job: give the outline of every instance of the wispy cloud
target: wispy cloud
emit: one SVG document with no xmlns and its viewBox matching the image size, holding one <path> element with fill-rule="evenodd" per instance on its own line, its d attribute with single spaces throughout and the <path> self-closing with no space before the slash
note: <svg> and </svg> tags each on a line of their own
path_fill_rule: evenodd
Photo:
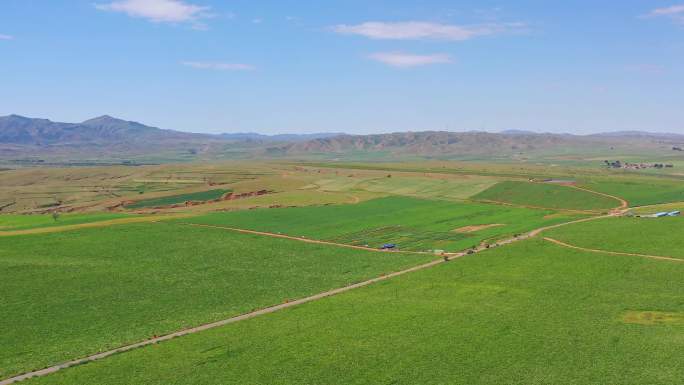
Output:
<svg viewBox="0 0 684 385">
<path fill-rule="evenodd" d="M 13 40 L 14 38 L 14 36 L 5 34 L 0 34 L 0 40 Z"/>
<path fill-rule="evenodd" d="M 340 24 L 330 28 L 335 32 L 341 34 L 362 36 L 373 39 L 388 40 L 435 40 L 458 41 L 468 40 L 476 37 L 492 35 L 522 30 L 527 26 L 523 23 L 495 23 L 465 26 L 457 25 L 415 21 L 399 22 L 381 22 L 373 21 L 355 25 Z"/>
<path fill-rule="evenodd" d="M 252 65 L 240 63 L 213 62 L 190 61 L 186 61 L 181 63 L 182 65 L 193 68 L 198 69 L 208 70 L 229 71 L 250 71 L 256 69 Z"/>
<path fill-rule="evenodd" d="M 429 65 L 451 63 L 452 61 L 449 55 L 445 54 L 440 54 L 422 55 L 397 52 L 380 52 L 369 55 L 369 58 L 376 61 L 395 67 L 402 68 L 406 68 Z"/>
<path fill-rule="evenodd" d="M 665 73 L 666 71 L 665 67 L 661 65 L 655 64 L 635 64 L 626 66 L 625 70 L 632 72 L 637 72 L 652 75 L 659 75 Z"/>
<path fill-rule="evenodd" d="M 101 4 L 94 4 L 97 9 L 104 11 L 124 13 L 131 17 L 142 18 L 157 23 L 191 23 L 200 29 L 205 26 L 198 21 L 214 16 L 209 13 L 210 7 L 197 5 L 186 2 L 182 0 L 119 0 Z"/>
<path fill-rule="evenodd" d="M 669 18 L 680 24 L 684 24 L 684 3 L 679 5 L 675 5 L 668 7 L 658 8 L 651 11 L 647 16 L 654 17 L 664 17 Z"/>
</svg>

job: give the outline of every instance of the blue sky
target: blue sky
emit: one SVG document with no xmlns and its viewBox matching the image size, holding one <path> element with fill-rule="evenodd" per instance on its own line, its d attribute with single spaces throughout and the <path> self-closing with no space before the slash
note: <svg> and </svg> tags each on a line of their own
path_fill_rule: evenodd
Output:
<svg viewBox="0 0 684 385">
<path fill-rule="evenodd" d="M 684 0 L 563 1 L 461 1 L 347 0 L 343 1 L 91 0 L 3 0 L 0 4 L 0 115 L 15 114 L 74 122 L 105 114 L 165 128 L 199 132 L 233 132 L 292 133 L 331 132 L 368 133 L 419 130 L 525 130 L 580 133 L 622 130 L 684 132 Z"/>
</svg>

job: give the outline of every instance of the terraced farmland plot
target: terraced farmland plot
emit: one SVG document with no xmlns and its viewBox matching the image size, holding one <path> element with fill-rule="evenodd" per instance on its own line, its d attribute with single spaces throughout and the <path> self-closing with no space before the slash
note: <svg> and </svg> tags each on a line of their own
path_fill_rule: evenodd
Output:
<svg viewBox="0 0 684 385">
<path fill-rule="evenodd" d="M 198 202 L 214 200 L 221 198 L 223 195 L 231 191 L 226 189 L 216 189 L 193 193 L 175 195 L 151 199 L 137 201 L 124 207 L 128 209 L 137 209 L 149 207 L 154 207 L 167 206 L 182 203 L 188 201 L 200 201 Z"/>
<path fill-rule="evenodd" d="M 547 384 L 680 385 L 684 370 L 684 362 L 681 358 L 684 320 L 683 285 L 684 264 L 666 263 L 631 257 L 622 258 L 577 252 L 534 239 L 464 258 L 333 297 L 127 353 L 63 371 L 27 384 L 89 384 L 120 385 L 129 384 L 166 385 L 181 377 L 184 384 L 327 384 L 331 385 L 392 384 L 402 385 L 425 384 Z"/>
<path fill-rule="evenodd" d="M 635 253 L 684 259 L 684 217 L 644 218 L 617 217 L 570 225 L 548 231 L 544 235 L 572 245 L 586 248 L 626 253 Z"/>
<path fill-rule="evenodd" d="M 352 205 L 336 205 L 313 207 L 270 209 L 216 213 L 180 220 L 184 222 L 240 228 L 331 241 L 348 244 L 379 247 L 386 243 L 397 243 L 400 249 L 418 251 L 441 249 L 456 251 L 474 246 L 485 240 L 523 232 L 546 225 L 568 221 L 578 216 L 558 214 L 550 210 L 540 210 L 485 204 L 462 203 L 395 196 L 370 200 Z M 488 225 L 499 225 L 468 233 L 456 231 L 466 226 Z"/>
<path fill-rule="evenodd" d="M 493 178 L 476 176 L 460 176 L 434 178 L 397 175 L 389 179 L 384 172 L 382 176 L 366 177 L 332 176 L 315 181 L 314 185 L 325 191 L 364 191 L 425 198 L 434 198 L 460 200 L 465 199 L 482 191 L 494 185 L 498 180 Z"/>
<path fill-rule="evenodd" d="M 584 210 L 606 210 L 619 207 L 621 202 L 615 199 L 570 187 L 560 185 L 524 182 L 506 181 L 497 184 L 490 188 L 474 196 L 473 199 L 482 200 L 489 200 L 523 206 L 540 207 L 555 209 Z"/>
<path fill-rule="evenodd" d="M 5 231 L 24 230 L 28 229 L 50 227 L 72 225 L 97 222 L 128 217 L 132 217 L 134 215 L 121 213 L 95 213 L 91 214 L 60 214 L 57 219 L 50 215 L 0 215 L 0 232 Z"/>
<path fill-rule="evenodd" d="M 49 234 L 5 237 L 0 240 L 0 361 L 0 378 L 76 358 L 184 328 L 222 319 L 263 307 L 302 297 L 422 263 L 434 258 L 429 256 L 372 252 L 227 232 L 222 230 L 163 223 L 114 226 Z"/>
</svg>

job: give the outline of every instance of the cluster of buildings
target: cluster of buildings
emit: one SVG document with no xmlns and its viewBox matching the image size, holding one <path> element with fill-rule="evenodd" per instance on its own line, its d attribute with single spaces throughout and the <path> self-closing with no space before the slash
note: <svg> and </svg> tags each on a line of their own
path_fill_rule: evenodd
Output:
<svg viewBox="0 0 684 385">
<path fill-rule="evenodd" d="M 621 162 L 620 160 L 614 161 L 603 160 L 606 166 L 611 168 L 634 169 L 643 169 L 654 168 L 658 169 L 667 168 L 673 168 L 674 166 L 673 164 L 651 163 L 637 163 Z"/>
<path fill-rule="evenodd" d="M 653 213 L 653 217 L 658 218 L 670 216 L 669 217 L 679 216 L 681 214 L 680 211 L 673 211 L 671 212 L 661 212 L 654 214 Z"/>
</svg>

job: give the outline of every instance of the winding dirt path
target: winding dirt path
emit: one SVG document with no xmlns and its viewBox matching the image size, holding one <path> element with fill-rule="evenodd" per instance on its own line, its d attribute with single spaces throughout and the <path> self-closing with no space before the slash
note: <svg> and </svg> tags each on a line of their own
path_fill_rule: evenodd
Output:
<svg viewBox="0 0 684 385">
<path fill-rule="evenodd" d="M 632 256 L 642 257 L 651 259 L 672 261 L 679 262 L 684 262 L 684 259 L 680 259 L 671 257 L 632 253 L 610 251 L 597 249 L 587 248 L 582 247 L 573 245 L 548 237 L 543 237 L 544 240 L 555 244 L 564 247 L 587 252 L 607 254 L 613 255 Z"/>
<path fill-rule="evenodd" d="M 629 202 L 624 199 L 620 197 L 604 193 L 599 192 L 585 188 L 574 185 L 567 186 L 578 190 L 587 192 L 591 193 L 605 197 L 614 199 L 620 202 L 620 206 L 613 209 L 614 210 L 624 210 L 628 208 L 629 206 Z"/>
</svg>

